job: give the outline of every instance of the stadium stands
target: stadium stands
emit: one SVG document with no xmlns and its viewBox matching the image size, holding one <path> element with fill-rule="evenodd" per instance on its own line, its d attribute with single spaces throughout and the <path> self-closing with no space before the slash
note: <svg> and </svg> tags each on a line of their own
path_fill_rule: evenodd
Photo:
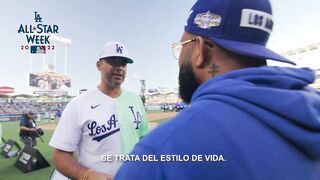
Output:
<svg viewBox="0 0 320 180">
<path fill-rule="evenodd" d="M 10 121 L 19 120 L 23 112 L 30 111 L 34 113 L 35 119 L 48 118 L 53 119 L 56 117 L 60 117 L 63 110 L 68 102 L 38 102 L 32 101 L 30 102 L 0 102 L 0 122 L 3 121 Z"/>
<path fill-rule="evenodd" d="M 53 102 L 48 103 L 38 102 L 20 102 L 16 103 L 12 102 L 6 103 L 0 102 L 0 114 L 20 114 L 26 110 L 28 110 L 37 113 L 42 113 L 51 112 L 62 111 L 67 103 L 68 102 L 61 102 L 57 103 Z"/>
</svg>

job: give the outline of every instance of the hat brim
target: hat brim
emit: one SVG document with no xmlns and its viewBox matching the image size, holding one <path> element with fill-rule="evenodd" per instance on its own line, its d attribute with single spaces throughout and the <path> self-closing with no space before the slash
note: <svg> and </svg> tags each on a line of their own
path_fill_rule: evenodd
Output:
<svg viewBox="0 0 320 180">
<path fill-rule="evenodd" d="M 125 57 L 124 56 L 124 60 L 125 58 L 128 64 L 132 64 L 133 62 L 133 60 L 129 58 Z"/>
<path fill-rule="evenodd" d="M 274 52 L 262 45 L 254 44 L 246 42 L 235 41 L 218 38 L 212 38 L 214 37 L 210 38 L 210 39 L 222 47 L 232 52 L 247 56 L 252 57 L 259 59 L 268 59 L 281 62 L 288 63 L 293 65 L 297 64 L 284 57 Z"/>
<path fill-rule="evenodd" d="M 134 61 L 130 58 L 122 56 L 109 56 L 105 57 L 99 59 L 107 58 L 111 58 L 116 57 L 125 59 L 128 64 L 132 64 Z"/>
</svg>

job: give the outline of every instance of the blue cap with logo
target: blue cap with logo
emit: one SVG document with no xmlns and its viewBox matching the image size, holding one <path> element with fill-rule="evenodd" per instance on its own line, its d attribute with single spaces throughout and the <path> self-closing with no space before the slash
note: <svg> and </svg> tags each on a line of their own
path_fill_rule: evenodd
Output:
<svg viewBox="0 0 320 180">
<path fill-rule="evenodd" d="M 273 27 L 272 12 L 271 6 L 269 0 L 198 0 L 192 8 L 187 23 L 185 27 L 185 31 L 193 34 L 207 37 L 220 46 L 235 53 L 259 59 L 268 59 L 288 63 L 295 65 L 295 63 L 280 55 L 265 47 Z"/>
</svg>

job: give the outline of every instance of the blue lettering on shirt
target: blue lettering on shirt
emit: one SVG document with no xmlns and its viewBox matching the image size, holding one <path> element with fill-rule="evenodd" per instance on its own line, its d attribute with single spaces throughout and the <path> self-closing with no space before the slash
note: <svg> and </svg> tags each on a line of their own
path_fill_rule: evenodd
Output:
<svg viewBox="0 0 320 180">
<path fill-rule="evenodd" d="M 89 136 L 95 136 L 92 140 L 98 141 L 99 142 L 103 139 L 121 130 L 119 129 L 121 128 L 117 128 L 117 120 L 114 114 L 113 114 L 107 122 L 107 123 L 100 126 L 96 121 L 92 121 L 87 124 L 87 127 L 90 131 Z"/>
</svg>

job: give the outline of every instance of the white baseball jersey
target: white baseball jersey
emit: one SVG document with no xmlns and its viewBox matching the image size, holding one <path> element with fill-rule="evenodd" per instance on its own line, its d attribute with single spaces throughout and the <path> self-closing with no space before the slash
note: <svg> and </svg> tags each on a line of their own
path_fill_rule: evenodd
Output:
<svg viewBox="0 0 320 180">
<path fill-rule="evenodd" d="M 89 91 L 71 100 L 64 110 L 59 123 L 49 143 L 50 146 L 65 151 L 77 153 L 77 157 L 79 164 L 85 167 L 90 168 L 96 171 L 109 174 L 114 175 L 120 166 L 122 162 L 103 162 L 101 159 L 102 155 L 117 155 L 121 154 L 120 133 L 120 129 L 118 120 L 116 116 L 116 111 L 115 100 L 101 92 L 97 87 L 95 90 Z"/>
</svg>

